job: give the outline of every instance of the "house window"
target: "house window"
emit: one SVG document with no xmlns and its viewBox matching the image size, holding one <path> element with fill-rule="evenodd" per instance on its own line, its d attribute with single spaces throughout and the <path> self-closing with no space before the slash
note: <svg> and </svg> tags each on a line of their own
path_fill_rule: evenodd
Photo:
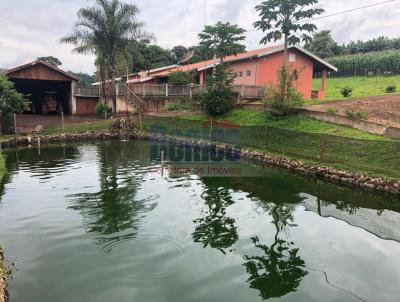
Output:
<svg viewBox="0 0 400 302">
<path fill-rule="evenodd" d="M 296 62 L 296 54 L 290 54 L 289 57 L 289 62 Z"/>
<path fill-rule="evenodd" d="M 247 70 L 246 72 L 246 76 L 249 77 L 251 77 L 252 73 L 251 70 Z"/>
<path fill-rule="evenodd" d="M 238 72 L 239 79 L 240 78 L 244 77 L 243 76 L 243 72 L 242 71 Z"/>
</svg>

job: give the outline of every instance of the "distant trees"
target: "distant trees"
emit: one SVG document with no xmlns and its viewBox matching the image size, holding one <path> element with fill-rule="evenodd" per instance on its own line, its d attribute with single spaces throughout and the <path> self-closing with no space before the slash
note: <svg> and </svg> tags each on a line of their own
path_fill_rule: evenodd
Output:
<svg viewBox="0 0 400 302">
<path fill-rule="evenodd" d="M 53 56 L 46 56 L 44 57 L 38 57 L 37 60 L 43 61 L 48 63 L 52 65 L 57 67 L 62 65 L 62 62 L 57 58 Z"/>
<path fill-rule="evenodd" d="M 172 85 L 188 85 L 194 82 L 194 77 L 193 73 L 189 72 L 176 71 L 171 73 L 170 74 L 168 78 L 168 83 Z"/>
<path fill-rule="evenodd" d="M 204 30 L 198 35 L 200 40 L 200 46 L 208 50 L 207 57 L 209 58 L 213 56 L 214 54 L 218 57 L 223 59 L 224 57 L 242 52 L 244 52 L 246 48 L 242 43 L 246 38 L 245 34 L 246 30 L 242 28 L 235 24 L 219 22 L 217 24 L 210 26 L 211 25 L 205 26 Z"/>
<path fill-rule="evenodd" d="M 329 30 L 323 30 L 322 31 L 315 33 L 310 44 L 307 44 L 305 48 L 309 50 L 316 55 L 322 58 L 326 58 L 335 55 L 335 51 L 337 51 L 338 46 L 337 44 L 333 39 Z"/>
<path fill-rule="evenodd" d="M 311 51 L 317 55 L 324 58 L 341 55 L 346 55 L 363 54 L 373 52 L 377 52 L 391 50 L 396 50 L 400 49 L 400 38 L 389 38 L 385 36 L 381 36 L 365 41 L 360 40 L 356 41 L 352 41 L 346 44 L 339 45 L 331 36 L 331 32 L 327 30 L 322 30 L 324 31 L 317 32 L 313 37 L 311 42 L 305 45 L 305 48 Z"/>
</svg>

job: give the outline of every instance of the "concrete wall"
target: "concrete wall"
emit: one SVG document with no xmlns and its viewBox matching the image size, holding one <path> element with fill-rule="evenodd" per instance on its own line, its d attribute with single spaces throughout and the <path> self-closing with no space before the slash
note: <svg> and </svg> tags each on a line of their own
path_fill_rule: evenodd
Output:
<svg viewBox="0 0 400 302">
<path fill-rule="evenodd" d="M 301 114 L 308 117 L 318 120 L 331 123 L 345 126 L 364 131 L 369 133 L 374 134 L 382 135 L 387 137 L 396 139 L 400 139 L 400 128 L 398 128 L 377 123 L 363 120 L 354 120 L 349 118 L 345 116 L 324 112 L 308 110 L 309 109 L 302 109 Z"/>
</svg>

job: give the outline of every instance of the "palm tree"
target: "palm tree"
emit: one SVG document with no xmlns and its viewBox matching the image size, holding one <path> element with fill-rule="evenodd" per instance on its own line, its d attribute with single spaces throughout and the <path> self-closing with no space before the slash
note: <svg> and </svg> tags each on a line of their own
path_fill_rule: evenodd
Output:
<svg viewBox="0 0 400 302">
<path fill-rule="evenodd" d="M 106 75 L 111 79 L 111 88 L 114 112 L 115 112 L 117 96 L 115 87 L 117 74 L 117 65 L 121 56 L 125 56 L 129 48 L 136 44 L 135 42 L 147 35 L 142 31 L 144 23 L 136 21 L 139 10 L 136 5 L 124 3 L 118 0 L 95 0 L 95 6 L 80 9 L 77 14 L 79 19 L 75 24 L 71 33 L 61 39 L 61 42 L 74 45 L 74 52 L 85 54 L 90 53 L 95 54 L 97 58 L 101 57 L 106 71 Z"/>
</svg>

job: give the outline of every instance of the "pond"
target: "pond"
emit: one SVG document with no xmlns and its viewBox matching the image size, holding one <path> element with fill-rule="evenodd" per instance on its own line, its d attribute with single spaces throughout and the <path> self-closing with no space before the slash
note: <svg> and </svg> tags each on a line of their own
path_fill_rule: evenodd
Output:
<svg viewBox="0 0 400 302">
<path fill-rule="evenodd" d="M 257 177 L 201 177 L 197 175 L 174 176 L 161 172 L 160 162 L 150 160 L 151 147 L 149 142 L 106 141 L 42 147 L 40 153 L 34 148 L 5 151 L 7 167 L 11 172 L 3 184 L 0 205 L 0 242 L 15 265 L 13 278 L 9 283 L 11 302 L 122 301 L 282 301 L 398 301 L 400 293 L 400 202 L 393 197 L 365 192 L 287 173 L 280 170 L 247 166 Z"/>
</svg>

